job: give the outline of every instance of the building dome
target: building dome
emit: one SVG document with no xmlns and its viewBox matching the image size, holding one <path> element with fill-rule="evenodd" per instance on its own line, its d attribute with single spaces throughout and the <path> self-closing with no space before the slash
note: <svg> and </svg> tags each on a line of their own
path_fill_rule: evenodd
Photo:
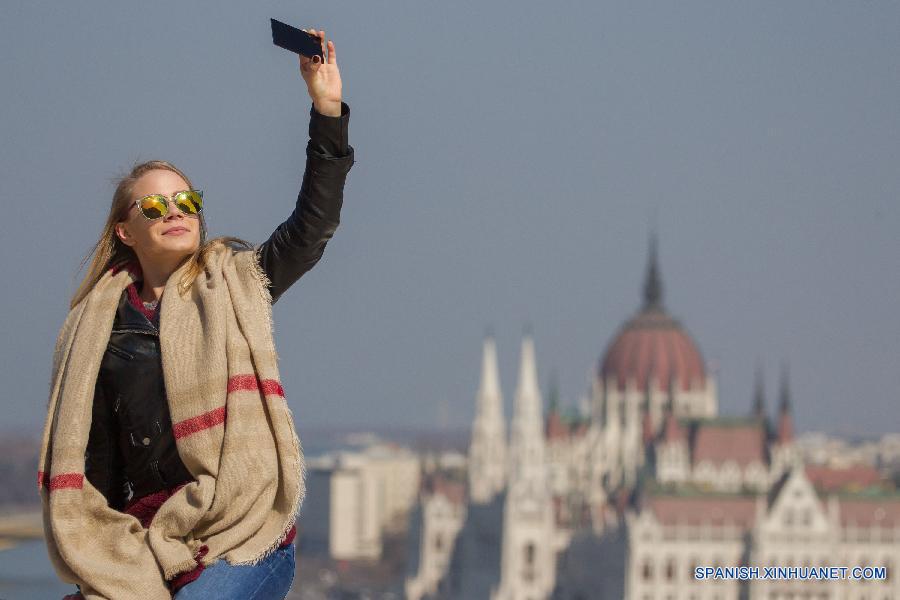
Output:
<svg viewBox="0 0 900 600">
<path fill-rule="evenodd" d="M 705 382 L 706 374 L 702 355 L 691 337 L 674 318 L 668 315 L 662 305 L 662 287 L 657 266 L 655 238 L 651 238 L 650 256 L 644 291 L 644 306 L 638 314 L 625 323 L 607 349 L 597 372 L 604 382 L 610 377 L 618 389 L 624 391 L 629 378 L 634 378 L 638 391 L 646 391 L 652 378 L 662 390 L 668 389 L 671 380 L 676 377 L 681 390 L 688 390 L 695 381 Z"/>
</svg>

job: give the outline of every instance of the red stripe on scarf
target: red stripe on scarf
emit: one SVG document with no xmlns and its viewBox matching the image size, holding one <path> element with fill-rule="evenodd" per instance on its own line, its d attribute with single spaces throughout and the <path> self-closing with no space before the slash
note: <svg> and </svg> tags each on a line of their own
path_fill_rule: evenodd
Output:
<svg viewBox="0 0 900 600">
<path fill-rule="evenodd" d="M 173 432 L 176 439 L 184 437 L 223 423 L 226 416 L 226 407 L 221 407 L 208 412 L 173 424 Z M 279 381 L 272 379 L 260 381 L 255 374 L 243 374 L 230 377 L 227 384 L 227 393 L 239 391 L 248 391 L 261 390 L 267 396 L 272 395 L 284 397 L 284 390 Z"/>
<path fill-rule="evenodd" d="M 186 436 L 223 423 L 226 416 L 226 407 L 223 406 L 203 414 L 178 422 L 173 425 L 173 431 L 175 439 L 179 439 Z"/>
<path fill-rule="evenodd" d="M 284 390 L 280 383 L 276 380 L 269 379 L 261 381 L 253 374 L 235 375 L 229 379 L 227 389 L 228 393 L 236 391 L 252 391 L 261 389 L 265 395 L 275 395 L 284 397 Z"/>
<path fill-rule="evenodd" d="M 42 472 L 44 471 L 38 470 L 38 489 L 47 486 L 49 483 L 49 474 Z"/>
<path fill-rule="evenodd" d="M 72 472 L 60 474 L 51 478 L 48 485 L 48 491 L 52 492 L 59 489 L 66 489 L 68 488 L 81 489 L 83 485 L 84 474 Z"/>
<path fill-rule="evenodd" d="M 250 391 L 258 389 L 258 378 L 253 374 L 246 374 L 242 375 L 236 375 L 228 379 L 227 392 L 230 393 L 236 391 Z"/>
<path fill-rule="evenodd" d="M 284 391 L 280 383 L 276 380 L 263 380 L 261 386 L 262 390 L 265 395 L 276 395 L 284 398 Z"/>
</svg>

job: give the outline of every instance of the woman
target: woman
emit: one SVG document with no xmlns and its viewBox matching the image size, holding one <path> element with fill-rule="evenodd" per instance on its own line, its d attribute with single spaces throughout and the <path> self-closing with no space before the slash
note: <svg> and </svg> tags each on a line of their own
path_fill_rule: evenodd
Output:
<svg viewBox="0 0 900 600">
<path fill-rule="evenodd" d="M 312 102 L 306 168 L 295 211 L 259 248 L 232 236 L 207 241 L 202 194 L 178 168 L 164 160 L 138 164 L 118 184 L 104 232 L 92 252 L 91 268 L 74 297 L 54 350 L 50 397 L 38 473 L 48 551 L 59 576 L 80 590 L 66 598 L 117 599 L 285 598 L 294 576 L 294 518 L 305 493 L 303 456 L 279 379 L 271 327 L 271 306 L 297 279 L 316 264 L 339 223 L 345 178 L 355 159 L 347 141 L 348 105 L 341 100 L 341 84 L 333 42 L 321 31 L 307 30 L 321 38 L 325 61 L 300 56 L 300 69 Z"/>
</svg>

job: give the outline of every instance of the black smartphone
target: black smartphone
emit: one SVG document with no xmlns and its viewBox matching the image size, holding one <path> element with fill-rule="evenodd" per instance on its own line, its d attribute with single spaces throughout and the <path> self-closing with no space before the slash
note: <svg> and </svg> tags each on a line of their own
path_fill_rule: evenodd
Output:
<svg viewBox="0 0 900 600">
<path fill-rule="evenodd" d="M 307 57 L 319 56 L 321 61 L 324 62 L 321 38 L 305 31 L 271 18 L 271 24 L 273 40 L 274 44 L 282 48 Z"/>
</svg>

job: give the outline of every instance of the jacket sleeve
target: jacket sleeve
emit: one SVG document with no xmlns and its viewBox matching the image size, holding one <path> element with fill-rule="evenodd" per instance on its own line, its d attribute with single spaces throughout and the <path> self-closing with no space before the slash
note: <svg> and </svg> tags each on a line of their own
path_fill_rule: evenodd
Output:
<svg viewBox="0 0 900 600">
<path fill-rule="evenodd" d="M 127 485 L 122 454 L 118 445 L 119 435 L 118 419 L 110 400 L 110 395 L 103 383 L 102 378 L 98 376 L 95 389 L 92 411 L 92 419 L 85 461 L 85 475 L 92 485 L 105 496 L 110 507 L 122 511 L 127 498 Z"/>
<path fill-rule="evenodd" d="M 339 224 L 346 177 L 354 162 L 354 150 L 348 143 L 349 106 L 342 101 L 342 114 L 338 117 L 324 116 L 310 106 L 309 139 L 306 150 L 306 166 L 295 208 L 287 220 L 280 224 L 268 239 L 256 248 L 260 266 L 269 278 L 273 305 L 287 289 L 320 260 L 326 246 Z"/>
</svg>

